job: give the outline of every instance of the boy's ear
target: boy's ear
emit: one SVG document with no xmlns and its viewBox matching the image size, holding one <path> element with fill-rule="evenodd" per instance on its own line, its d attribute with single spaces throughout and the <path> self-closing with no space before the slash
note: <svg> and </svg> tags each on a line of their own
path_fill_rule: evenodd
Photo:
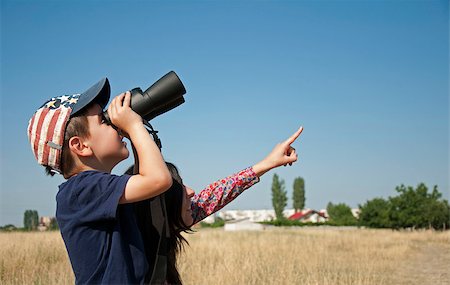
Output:
<svg viewBox="0 0 450 285">
<path fill-rule="evenodd" d="M 70 138 L 68 144 L 69 148 L 71 151 L 72 152 L 79 156 L 83 156 L 83 157 L 92 155 L 92 149 L 91 149 L 83 138 L 76 136 Z"/>
</svg>

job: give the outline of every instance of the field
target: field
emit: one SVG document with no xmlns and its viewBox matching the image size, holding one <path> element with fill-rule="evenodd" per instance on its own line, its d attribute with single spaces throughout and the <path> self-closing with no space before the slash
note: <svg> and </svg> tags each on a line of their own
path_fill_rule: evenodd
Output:
<svg viewBox="0 0 450 285">
<path fill-rule="evenodd" d="M 195 233 L 186 236 L 190 244 L 180 258 L 179 268 L 185 284 L 371 284 L 450 284 L 450 232 L 434 232 L 430 231 L 412 232 L 399 232 L 387 230 L 379 230 L 336 228 L 273 228 L 262 231 L 248 232 L 225 232 L 221 229 L 200 229 Z M 73 284 L 74 280 L 69 261 L 59 232 L 38 232 L 30 233 L 14 232 L 12 233 L 0 233 L 0 284 Z"/>
</svg>

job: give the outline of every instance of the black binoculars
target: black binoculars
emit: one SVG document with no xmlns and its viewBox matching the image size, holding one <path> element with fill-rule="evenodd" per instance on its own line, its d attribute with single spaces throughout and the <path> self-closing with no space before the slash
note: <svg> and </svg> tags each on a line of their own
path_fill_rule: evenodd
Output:
<svg viewBox="0 0 450 285">
<path fill-rule="evenodd" d="M 177 75 L 174 71 L 171 71 L 163 76 L 146 90 L 142 92 L 141 88 L 135 88 L 131 90 L 131 98 L 130 107 L 138 114 L 142 117 L 144 121 L 149 121 L 158 116 L 186 102 L 182 96 L 186 93 L 186 89 Z M 106 111 L 102 114 L 106 120 L 111 123 L 108 113 Z"/>
</svg>

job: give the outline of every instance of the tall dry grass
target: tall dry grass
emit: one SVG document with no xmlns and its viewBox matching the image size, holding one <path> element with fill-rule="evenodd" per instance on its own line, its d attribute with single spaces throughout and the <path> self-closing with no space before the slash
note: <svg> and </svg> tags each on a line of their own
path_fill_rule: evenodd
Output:
<svg viewBox="0 0 450 285">
<path fill-rule="evenodd" d="M 74 284 L 74 279 L 67 253 L 63 241 L 59 232 L 14 232 L 10 233 L 0 233 L 0 284 Z"/>
<path fill-rule="evenodd" d="M 425 246 L 435 245 L 442 248 L 450 248 L 450 233 L 426 232 L 396 232 L 388 230 L 368 230 L 325 228 L 315 228 L 283 229 L 277 228 L 256 232 L 225 232 L 221 229 L 202 229 L 194 234 L 186 235 L 190 244 L 180 258 L 179 267 L 185 284 L 347 284 L 394 284 L 398 282 L 397 273 L 400 264 L 412 259 L 419 250 Z M 0 233 L 0 284 L 73 284 L 74 280 L 63 242 L 58 232 L 45 232 L 43 233 Z"/>
<path fill-rule="evenodd" d="M 413 257 L 418 249 L 426 244 L 433 243 L 450 244 L 450 233 L 422 232 L 395 232 L 388 230 L 365 230 L 307 228 L 295 229 L 276 229 L 259 232 L 244 232 L 230 233 L 218 231 L 202 231 L 189 237 L 191 245 L 181 259 L 180 268 L 186 284 L 372 284 L 395 284 L 398 265 Z"/>
</svg>

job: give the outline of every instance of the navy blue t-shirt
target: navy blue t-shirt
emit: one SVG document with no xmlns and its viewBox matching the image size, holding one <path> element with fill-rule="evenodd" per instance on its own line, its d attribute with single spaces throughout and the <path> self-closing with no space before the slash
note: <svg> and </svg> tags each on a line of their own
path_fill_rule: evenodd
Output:
<svg viewBox="0 0 450 285">
<path fill-rule="evenodd" d="M 76 280 L 76 284 L 142 284 L 148 269 L 144 246 L 131 204 L 119 204 L 119 200 L 123 193 L 127 182 L 130 176 L 126 175 L 119 176 L 96 171 L 85 171 L 69 179 L 59 186 L 59 191 L 56 197 L 57 203 L 56 217 L 72 266 Z"/>
</svg>

